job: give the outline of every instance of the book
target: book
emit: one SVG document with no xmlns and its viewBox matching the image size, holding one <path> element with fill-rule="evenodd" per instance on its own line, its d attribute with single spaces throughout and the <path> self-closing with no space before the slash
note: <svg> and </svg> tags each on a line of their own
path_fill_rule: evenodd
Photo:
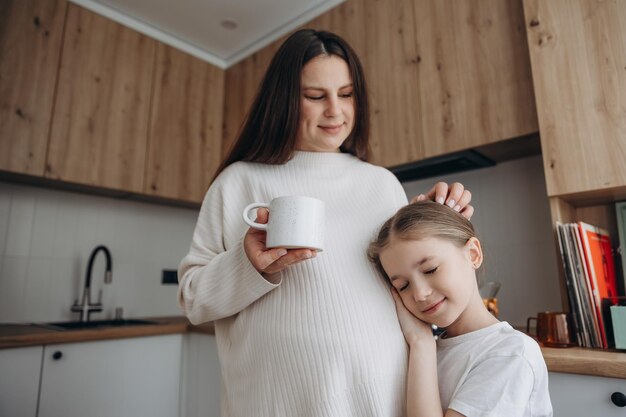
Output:
<svg viewBox="0 0 626 417">
<path fill-rule="evenodd" d="M 603 317 L 602 316 L 602 299 L 616 297 L 618 296 L 616 277 L 610 237 L 607 231 L 598 227 L 582 222 L 577 222 L 578 228 L 583 249 L 583 255 L 588 274 L 588 281 L 590 285 L 595 304 L 596 316 L 600 330 L 600 334 L 602 338 L 602 347 L 608 348 L 608 341 L 606 335 Z"/>
<path fill-rule="evenodd" d="M 618 232 L 619 242 L 618 250 L 619 256 L 615 258 L 621 261 L 621 268 L 617 268 L 619 273 L 621 270 L 621 287 L 622 293 L 626 293 L 626 201 L 622 201 L 615 204 L 616 208 L 616 212 Z"/>
<path fill-rule="evenodd" d="M 601 309 L 593 294 L 593 287 L 591 284 L 587 265 L 584 259 L 584 251 L 582 241 L 577 224 L 567 224 L 572 240 L 572 255 L 576 266 L 577 282 L 580 288 L 581 297 L 583 298 L 582 306 L 583 314 L 587 324 L 590 334 L 590 343 L 589 347 L 594 347 L 599 348 L 603 347 L 602 324 L 598 317 L 601 313 Z"/>
<path fill-rule="evenodd" d="M 589 343 L 588 336 L 585 332 L 580 305 L 581 302 L 573 270 L 573 265 L 569 256 L 569 252 L 565 226 L 559 222 L 556 223 L 557 238 L 565 275 L 565 280 L 571 314 L 573 332 L 576 336 L 577 342 L 582 346 L 588 346 Z"/>
</svg>

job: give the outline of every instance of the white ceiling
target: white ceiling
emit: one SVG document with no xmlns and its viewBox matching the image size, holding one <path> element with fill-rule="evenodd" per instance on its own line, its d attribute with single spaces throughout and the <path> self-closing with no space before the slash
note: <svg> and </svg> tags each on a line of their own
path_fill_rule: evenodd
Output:
<svg viewBox="0 0 626 417">
<path fill-rule="evenodd" d="M 70 0 L 70 1 L 167 44 L 196 56 L 221 68 L 226 68 L 243 59 L 299 26 L 318 16 L 345 0 Z M 237 23 L 236 29 L 228 29 L 222 26 L 222 20 L 231 20 Z"/>
</svg>

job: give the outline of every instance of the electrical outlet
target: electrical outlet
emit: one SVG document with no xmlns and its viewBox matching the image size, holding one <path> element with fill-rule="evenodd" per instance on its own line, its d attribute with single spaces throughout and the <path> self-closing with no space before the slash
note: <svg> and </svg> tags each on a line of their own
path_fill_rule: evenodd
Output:
<svg viewBox="0 0 626 417">
<path fill-rule="evenodd" d="M 178 281 L 177 270 L 169 270 L 163 269 L 162 272 L 162 284 L 166 285 L 173 284 L 178 284 Z"/>
</svg>

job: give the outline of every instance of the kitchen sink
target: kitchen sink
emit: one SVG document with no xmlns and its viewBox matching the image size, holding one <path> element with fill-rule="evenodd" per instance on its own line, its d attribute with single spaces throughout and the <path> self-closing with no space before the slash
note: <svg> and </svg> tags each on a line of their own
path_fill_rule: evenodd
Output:
<svg viewBox="0 0 626 417">
<path fill-rule="evenodd" d="M 57 322 L 38 324 L 39 326 L 55 330 L 76 330 L 100 328 L 137 326 L 157 324 L 157 322 L 153 321 L 138 319 L 113 319 L 109 320 L 98 320 L 83 322 L 78 321 L 68 322 Z"/>
</svg>

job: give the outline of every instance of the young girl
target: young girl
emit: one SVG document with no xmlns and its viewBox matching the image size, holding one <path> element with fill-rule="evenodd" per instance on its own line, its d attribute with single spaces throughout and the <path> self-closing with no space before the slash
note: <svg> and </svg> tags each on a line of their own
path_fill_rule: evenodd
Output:
<svg viewBox="0 0 626 417">
<path fill-rule="evenodd" d="M 390 281 L 402 330 L 409 347 L 409 362 L 407 388 L 407 417 L 464 416 L 468 417 L 487 416 L 552 416 L 552 410 L 548 389 L 548 374 L 540 349 L 534 340 L 491 315 L 485 307 L 479 294 L 475 272 L 483 260 L 481 245 L 470 222 L 449 208 L 429 201 L 423 201 L 403 207 L 383 225 L 376 240 L 369 245 L 368 256 L 382 274 Z M 446 330 L 438 340 L 433 337 L 431 323 Z"/>
</svg>

